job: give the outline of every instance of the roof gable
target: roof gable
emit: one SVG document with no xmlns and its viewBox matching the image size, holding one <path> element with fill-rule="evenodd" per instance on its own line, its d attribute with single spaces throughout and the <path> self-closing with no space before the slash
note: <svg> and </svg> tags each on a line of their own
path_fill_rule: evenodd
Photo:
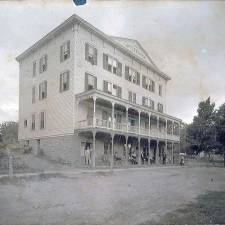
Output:
<svg viewBox="0 0 225 225">
<path fill-rule="evenodd" d="M 137 40 L 125 38 L 120 37 L 110 36 L 113 40 L 117 42 L 129 50 L 134 54 L 151 64 L 154 68 L 157 68 L 155 64 L 148 54 L 142 47 L 141 45 Z"/>
</svg>

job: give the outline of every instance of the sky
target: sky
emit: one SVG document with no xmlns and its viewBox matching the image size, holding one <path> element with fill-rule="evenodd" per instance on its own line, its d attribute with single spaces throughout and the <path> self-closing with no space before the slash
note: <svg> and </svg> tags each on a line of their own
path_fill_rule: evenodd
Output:
<svg viewBox="0 0 225 225">
<path fill-rule="evenodd" d="M 205 100 L 209 95 L 216 104 L 217 107 L 225 102 L 225 1 L 173 1 L 123 0 L 87 0 L 87 5 L 76 7 L 72 0 L 23 0 L 17 1 L 0 1 L 0 26 L 1 30 L 0 41 L 0 122 L 12 120 L 17 122 L 18 118 L 18 91 L 19 65 L 14 58 L 34 43 L 69 17 L 75 13 L 108 35 L 120 36 L 138 40 L 153 60 L 158 67 L 173 79 L 168 82 L 167 93 L 167 113 L 181 119 L 187 123 L 192 122 L 193 117 L 196 113 L 199 101 Z"/>
</svg>

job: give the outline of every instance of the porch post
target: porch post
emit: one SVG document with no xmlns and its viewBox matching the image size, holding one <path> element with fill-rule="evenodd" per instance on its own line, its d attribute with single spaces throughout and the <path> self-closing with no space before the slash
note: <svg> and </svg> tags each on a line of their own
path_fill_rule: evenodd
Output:
<svg viewBox="0 0 225 225">
<path fill-rule="evenodd" d="M 167 164 L 167 148 L 168 150 L 167 142 L 167 138 L 165 141 L 165 149 L 166 159 L 165 164 Z"/>
<path fill-rule="evenodd" d="M 159 116 L 157 116 L 157 139 L 159 136 Z"/>
<path fill-rule="evenodd" d="M 171 142 L 172 146 L 172 164 L 174 164 L 174 145 L 173 141 Z"/>
<path fill-rule="evenodd" d="M 93 98 L 94 107 L 93 108 L 93 127 L 96 127 L 96 102 L 97 98 L 95 95 Z"/>
<path fill-rule="evenodd" d="M 111 152 L 111 159 L 110 170 L 113 170 L 114 160 L 114 133 L 111 133 L 111 149 L 112 147 Z"/>
<path fill-rule="evenodd" d="M 150 149 L 151 139 L 149 137 L 148 142 L 148 165 L 150 165 Z"/>
<path fill-rule="evenodd" d="M 129 131 L 128 126 L 128 111 L 129 107 L 126 107 L 126 131 L 128 132 Z"/>
<path fill-rule="evenodd" d="M 158 161 L 159 155 L 159 140 L 157 139 L 156 153 L 155 159 L 155 163 L 157 164 L 160 162 Z"/>
<path fill-rule="evenodd" d="M 113 101 L 112 103 L 112 128 L 114 131 L 114 107 L 115 103 Z"/>
<path fill-rule="evenodd" d="M 138 164 L 140 167 L 141 163 L 141 150 L 140 147 L 141 149 L 141 144 L 140 143 L 141 139 L 142 138 L 138 137 Z"/>
<path fill-rule="evenodd" d="M 125 142 L 126 146 L 126 150 L 125 148 L 126 152 L 126 166 L 128 166 L 128 136 L 125 135 L 126 144 Z"/>
<path fill-rule="evenodd" d="M 141 111 L 138 111 L 139 117 L 139 132 L 138 132 L 140 136 L 141 132 L 141 121 L 140 117 L 141 115 Z"/>
<path fill-rule="evenodd" d="M 174 122 L 172 121 L 171 120 L 172 124 L 172 136 L 174 133 Z"/>
<path fill-rule="evenodd" d="M 150 119 L 151 117 L 151 113 L 149 113 L 149 136 L 151 133 L 151 127 L 150 129 L 151 125 L 151 121 Z"/>
<path fill-rule="evenodd" d="M 96 131 L 93 131 L 93 144 L 92 157 L 92 165 L 94 169 L 95 167 L 95 153 L 96 139 Z"/>
</svg>

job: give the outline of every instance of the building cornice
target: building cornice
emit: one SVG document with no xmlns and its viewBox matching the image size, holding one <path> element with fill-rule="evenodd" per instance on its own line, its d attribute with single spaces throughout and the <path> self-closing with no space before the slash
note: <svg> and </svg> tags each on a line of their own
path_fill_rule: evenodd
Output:
<svg viewBox="0 0 225 225">
<path fill-rule="evenodd" d="M 21 54 L 15 58 L 19 62 L 21 61 L 35 50 L 41 46 L 42 46 L 61 32 L 66 28 L 70 26 L 72 27 L 76 23 L 77 23 L 87 29 L 94 34 L 110 44 L 114 47 L 122 52 L 135 60 L 139 63 L 144 65 L 149 68 L 167 81 L 171 79 L 168 75 L 164 73 L 157 68 L 155 68 L 149 63 L 147 61 L 136 55 L 131 51 L 112 39 L 112 38 L 101 31 L 86 21 L 75 14 L 74 14 L 61 24 L 51 31 L 46 35 Z"/>
</svg>

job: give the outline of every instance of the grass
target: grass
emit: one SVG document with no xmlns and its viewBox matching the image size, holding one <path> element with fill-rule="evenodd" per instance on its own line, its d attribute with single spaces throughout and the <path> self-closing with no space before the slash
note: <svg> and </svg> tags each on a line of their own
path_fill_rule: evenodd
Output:
<svg viewBox="0 0 225 225">
<path fill-rule="evenodd" d="M 164 224 L 175 225 L 191 225 L 196 224 L 200 225 L 211 224 L 225 224 L 225 192 L 208 192 L 207 194 L 201 195 L 198 197 L 196 203 L 189 204 L 182 208 L 177 209 L 173 212 L 167 214 L 161 219 L 160 223 L 156 223 L 154 224 L 160 225 Z"/>
</svg>

